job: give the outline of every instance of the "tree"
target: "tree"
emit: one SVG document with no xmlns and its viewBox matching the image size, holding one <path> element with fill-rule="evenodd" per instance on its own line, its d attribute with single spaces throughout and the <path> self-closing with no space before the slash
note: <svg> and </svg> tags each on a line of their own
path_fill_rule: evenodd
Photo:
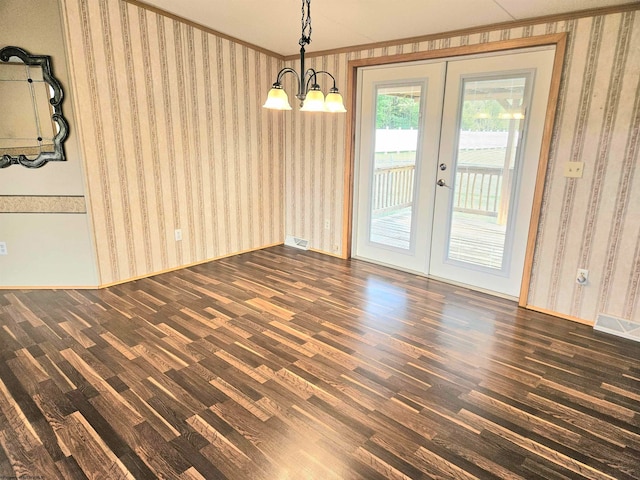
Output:
<svg viewBox="0 0 640 480">
<path fill-rule="evenodd" d="M 419 101 L 411 97 L 401 96 L 395 95 L 379 94 L 377 98 L 376 115 L 376 129 L 388 128 L 393 129 L 417 129 L 419 120 L 420 106 Z"/>
<path fill-rule="evenodd" d="M 419 128 L 420 108 L 420 101 L 414 97 L 388 94 L 379 94 L 377 98 L 376 113 L 376 129 L 415 129 Z M 499 117 L 505 112 L 504 108 L 497 100 L 489 98 L 482 100 L 466 100 L 463 105 L 461 124 L 461 131 L 508 131 L 508 120 Z"/>
<path fill-rule="evenodd" d="M 487 99 L 485 100 L 468 100 L 464 102 L 463 107 L 461 123 L 461 130 L 466 131 L 504 131 L 508 130 L 508 120 L 499 118 L 500 114 L 504 113 L 504 108 L 495 99 Z"/>
</svg>

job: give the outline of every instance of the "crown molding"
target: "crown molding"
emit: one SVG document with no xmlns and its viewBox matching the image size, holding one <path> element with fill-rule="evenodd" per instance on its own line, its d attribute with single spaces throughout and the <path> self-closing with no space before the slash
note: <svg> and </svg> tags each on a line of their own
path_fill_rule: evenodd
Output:
<svg viewBox="0 0 640 480">
<path fill-rule="evenodd" d="M 341 54 L 373 49 L 431 41 L 463 35 L 468 35 L 490 31 L 534 25 L 544 23 L 548 23 L 624 12 L 636 10 L 640 10 L 640 1 L 629 4 L 583 10 L 560 14 L 556 14 L 491 24 L 444 32 L 381 42 L 377 42 L 315 52 L 306 52 L 306 58 Z M 292 61 L 298 59 L 299 55 L 289 55 L 283 57 L 285 61 Z"/>
<path fill-rule="evenodd" d="M 464 35 L 468 35 L 503 29 L 508 29 L 546 23 L 571 20 L 581 18 L 640 10 L 640 0 L 629 4 L 583 10 L 572 12 L 535 17 L 519 20 L 503 22 L 432 34 L 399 39 L 381 42 L 376 42 L 314 52 L 306 52 L 306 58 L 348 53 L 366 50 L 423 42 Z M 283 61 L 291 61 L 299 59 L 299 55 L 283 55 L 215 30 L 203 25 L 149 4 L 140 0 L 122 0 L 130 4 L 181 22 L 203 31 L 255 50 Z"/>
</svg>

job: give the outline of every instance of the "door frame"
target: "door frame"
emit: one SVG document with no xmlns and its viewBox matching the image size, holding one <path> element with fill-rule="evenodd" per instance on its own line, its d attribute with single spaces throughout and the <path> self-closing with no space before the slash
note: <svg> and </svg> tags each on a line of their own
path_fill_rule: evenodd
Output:
<svg viewBox="0 0 640 480">
<path fill-rule="evenodd" d="M 545 183 L 546 174 L 563 68 L 568 34 L 564 33 L 553 34 L 487 43 L 405 54 L 353 60 L 348 62 L 347 101 L 348 118 L 346 128 L 346 154 L 344 178 L 344 188 L 342 258 L 351 258 L 353 231 L 354 175 L 355 166 L 356 104 L 358 96 L 357 85 L 357 70 L 362 67 L 394 64 L 424 60 L 432 60 L 508 51 L 544 46 L 555 46 L 555 54 L 544 125 L 528 234 L 522 281 L 518 304 L 522 307 L 527 307 L 530 280 Z"/>
</svg>

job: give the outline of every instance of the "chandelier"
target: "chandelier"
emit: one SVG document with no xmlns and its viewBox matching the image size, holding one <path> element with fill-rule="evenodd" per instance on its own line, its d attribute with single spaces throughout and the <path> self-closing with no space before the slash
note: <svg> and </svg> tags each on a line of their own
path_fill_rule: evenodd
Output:
<svg viewBox="0 0 640 480">
<path fill-rule="evenodd" d="M 289 67 L 283 68 L 278 74 L 275 82 L 269 92 L 264 108 L 279 110 L 291 110 L 287 94 L 282 87 L 282 78 L 289 73 L 293 74 L 297 80 L 298 90 L 295 96 L 301 103 L 300 111 L 313 112 L 328 112 L 333 113 L 346 112 L 342 97 L 337 88 L 335 77 L 327 71 L 317 71 L 312 68 L 305 70 L 305 46 L 311 43 L 311 25 L 310 0 L 302 0 L 302 33 L 299 41 L 300 49 L 300 73 Z M 333 86 L 325 97 L 318 84 L 317 79 L 319 75 L 328 75 L 333 81 Z"/>
</svg>

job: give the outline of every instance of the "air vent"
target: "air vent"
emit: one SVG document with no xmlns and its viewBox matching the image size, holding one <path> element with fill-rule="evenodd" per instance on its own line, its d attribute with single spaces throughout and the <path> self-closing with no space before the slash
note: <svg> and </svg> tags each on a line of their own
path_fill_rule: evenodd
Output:
<svg viewBox="0 0 640 480">
<path fill-rule="evenodd" d="M 293 247 L 304 250 L 308 250 L 309 241 L 308 240 L 292 236 L 293 235 L 287 235 L 285 241 L 285 245 Z"/>
<path fill-rule="evenodd" d="M 599 314 L 594 325 L 594 330 L 600 331 L 606 333 L 619 336 L 628 339 L 640 342 L 640 323 L 630 321 L 613 317 L 608 315 Z"/>
</svg>

